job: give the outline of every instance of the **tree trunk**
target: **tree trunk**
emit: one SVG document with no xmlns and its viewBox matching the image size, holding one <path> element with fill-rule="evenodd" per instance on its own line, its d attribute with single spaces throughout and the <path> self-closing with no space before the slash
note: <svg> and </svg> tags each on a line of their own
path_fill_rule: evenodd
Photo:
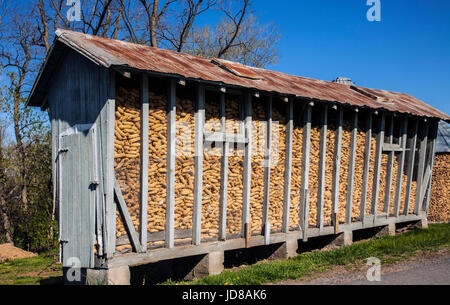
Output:
<svg viewBox="0 0 450 305">
<path fill-rule="evenodd" d="M 156 29 L 158 14 L 159 0 L 155 0 L 153 4 L 153 9 L 152 16 L 150 20 L 150 26 L 151 46 L 153 47 L 158 47 L 158 45 L 156 35 Z"/>
<path fill-rule="evenodd" d="M 25 154 L 22 137 L 20 130 L 19 116 L 20 116 L 19 110 L 20 104 L 20 94 L 21 86 L 25 77 L 22 73 L 19 79 L 18 85 L 15 90 L 14 99 L 14 111 L 13 115 L 15 136 L 19 160 L 20 179 L 21 179 L 20 183 L 21 189 L 21 199 L 24 211 L 28 211 L 27 189 L 25 173 Z"/>
<path fill-rule="evenodd" d="M 7 213 L 7 209 L 5 201 L 3 197 L 0 197 L 0 208 L 2 216 L 3 228 L 5 232 L 6 236 L 6 241 L 11 244 L 14 245 L 14 244 L 10 228 L 10 222 L 9 217 Z"/>
</svg>

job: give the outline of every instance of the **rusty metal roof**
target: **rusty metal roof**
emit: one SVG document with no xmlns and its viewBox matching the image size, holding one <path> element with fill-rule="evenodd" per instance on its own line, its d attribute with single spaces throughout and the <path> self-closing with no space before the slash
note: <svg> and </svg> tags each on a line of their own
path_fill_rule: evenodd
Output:
<svg viewBox="0 0 450 305">
<path fill-rule="evenodd" d="M 113 40 L 66 30 L 57 30 L 54 45 L 60 42 L 82 54 L 98 64 L 108 68 L 113 67 L 134 69 L 144 71 L 181 77 L 186 79 L 207 81 L 223 85 L 243 87 L 257 90 L 319 101 L 335 102 L 360 107 L 366 107 L 374 109 L 384 109 L 389 111 L 450 120 L 450 116 L 407 94 L 343 84 L 290 75 L 282 73 L 248 66 L 238 63 L 215 58 L 210 59 L 142 45 Z M 32 106 L 41 105 L 42 101 L 31 98 L 39 84 L 39 76 L 28 99 L 28 104 Z"/>
</svg>

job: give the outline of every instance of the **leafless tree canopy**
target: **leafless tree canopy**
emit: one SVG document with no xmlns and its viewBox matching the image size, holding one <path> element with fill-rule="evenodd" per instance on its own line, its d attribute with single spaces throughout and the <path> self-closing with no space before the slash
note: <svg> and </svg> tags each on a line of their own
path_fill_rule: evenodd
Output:
<svg viewBox="0 0 450 305">
<path fill-rule="evenodd" d="M 273 63 L 277 60 L 278 54 L 276 46 L 279 39 L 278 31 L 275 25 L 265 24 L 260 24 L 251 9 L 251 0 L 245 0 L 129 0 L 105 0 L 81 1 L 81 21 L 69 22 L 66 17 L 67 9 L 65 5 L 65 0 L 38 0 L 39 14 L 37 26 L 41 35 L 40 44 L 48 50 L 52 34 L 55 28 L 71 29 L 91 34 L 164 48 L 176 51 L 221 58 L 226 57 L 261 67 Z"/>
</svg>

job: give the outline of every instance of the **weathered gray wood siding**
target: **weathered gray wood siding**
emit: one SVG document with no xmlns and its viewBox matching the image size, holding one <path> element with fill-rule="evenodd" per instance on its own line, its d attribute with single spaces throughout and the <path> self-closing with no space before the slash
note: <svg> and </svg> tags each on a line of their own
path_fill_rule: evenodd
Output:
<svg viewBox="0 0 450 305">
<path fill-rule="evenodd" d="M 78 124 L 96 124 L 97 173 L 99 194 L 98 211 L 94 217 L 98 220 L 93 222 L 92 217 L 86 217 L 90 203 L 82 202 L 77 202 L 79 197 L 73 192 L 73 211 L 63 208 L 59 214 L 60 228 L 64 235 L 59 237 L 65 239 L 67 243 L 76 243 L 69 252 L 62 253 L 65 266 L 69 257 L 78 257 L 82 258 L 80 267 L 93 267 L 94 248 L 96 225 L 100 232 L 99 241 L 106 241 L 104 226 L 105 220 L 104 210 L 105 204 L 104 196 L 105 184 L 103 172 L 104 172 L 106 151 L 102 151 L 106 148 L 106 103 L 108 96 L 109 70 L 96 65 L 80 55 L 72 51 L 67 51 L 63 58 L 50 83 L 48 97 L 49 114 L 52 128 L 52 154 L 56 177 L 52 177 L 55 181 L 59 180 L 57 163 L 59 143 L 59 134 Z M 81 160 L 80 164 L 75 164 L 81 172 L 90 171 L 89 167 L 85 160 Z M 63 192 L 70 191 L 71 186 L 63 186 Z M 81 183 L 81 177 L 74 177 L 73 181 Z M 58 202 L 59 207 L 66 205 L 70 202 Z M 81 235 L 90 237 L 86 240 L 80 238 Z M 101 251 L 107 247 L 101 244 Z M 61 222 L 62 219 L 71 220 Z M 90 191 L 85 189 L 81 191 Z"/>
</svg>

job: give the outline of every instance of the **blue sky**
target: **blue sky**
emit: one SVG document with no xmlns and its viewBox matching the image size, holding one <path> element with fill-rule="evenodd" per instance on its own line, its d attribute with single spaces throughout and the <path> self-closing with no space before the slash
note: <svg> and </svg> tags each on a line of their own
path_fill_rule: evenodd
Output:
<svg viewBox="0 0 450 305">
<path fill-rule="evenodd" d="M 381 22 L 369 22 L 365 16 L 370 7 L 366 5 L 366 0 L 307 0 L 292 1 L 282 0 L 255 0 L 252 9 L 262 22 L 273 22 L 278 24 L 281 34 L 280 49 L 280 61 L 267 68 L 290 74 L 326 80 L 332 80 L 339 76 L 349 77 L 358 85 L 408 93 L 450 115 L 450 0 L 381 0 Z"/>
</svg>

